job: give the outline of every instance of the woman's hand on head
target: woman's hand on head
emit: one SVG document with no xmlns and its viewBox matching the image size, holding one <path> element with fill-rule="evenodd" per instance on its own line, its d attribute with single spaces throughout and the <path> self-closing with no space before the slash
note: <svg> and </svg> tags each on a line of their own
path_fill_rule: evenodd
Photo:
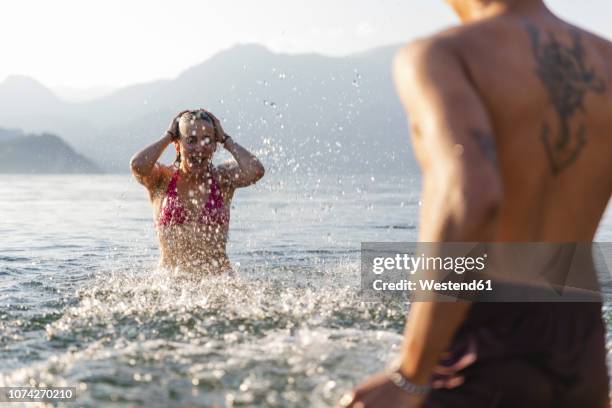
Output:
<svg viewBox="0 0 612 408">
<path fill-rule="evenodd" d="M 224 131 L 218 118 L 211 112 L 203 108 L 200 109 L 205 112 L 211 119 L 213 122 L 213 124 L 215 132 L 216 142 L 222 144 L 225 142 L 226 136 Z"/>
<path fill-rule="evenodd" d="M 180 138 L 179 123 L 181 116 L 185 113 L 190 111 L 188 110 L 184 110 L 175 115 L 175 116 L 166 131 L 166 135 L 170 136 L 171 141 L 176 141 Z"/>
</svg>

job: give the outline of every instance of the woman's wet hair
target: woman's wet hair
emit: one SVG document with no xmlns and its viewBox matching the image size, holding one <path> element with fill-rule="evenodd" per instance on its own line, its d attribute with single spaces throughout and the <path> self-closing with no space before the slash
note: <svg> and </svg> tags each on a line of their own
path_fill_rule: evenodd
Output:
<svg viewBox="0 0 612 408">
<path fill-rule="evenodd" d="M 210 124 L 214 126 L 214 122 L 210 116 L 206 111 L 202 110 L 192 110 L 184 113 L 180 116 L 179 121 L 183 119 L 188 120 L 201 120 Z M 174 163 L 177 167 L 180 166 L 181 160 L 181 155 L 179 150 L 175 159 Z M 181 136 L 180 128 L 178 126 L 179 140 Z"/>
</svg>

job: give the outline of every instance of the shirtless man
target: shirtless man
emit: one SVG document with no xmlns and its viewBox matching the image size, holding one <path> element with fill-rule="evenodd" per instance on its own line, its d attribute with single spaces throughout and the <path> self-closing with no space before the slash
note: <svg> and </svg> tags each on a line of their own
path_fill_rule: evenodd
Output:
<svg viewBox="0 0 612 408">
<path fill-rule="evenodd" d="M 422 242 L 466 241 L 591 242 L 612 193 L 612 43 L 557 18 L 541 0 L 447 0 L 465 24 L 409 44 L 398 53 L 393 67 L 397 88 L 411 121 L 414 150 L 423 170 L 424 182 L 419 237 Z M 418 303 L 413 304 L 408 319 L 397 372 L 373 376 L 341 399 L 340 405 L 354 407 L 608 407 L 608 379 L 605 361 L 606 353 L 600 303 Z M 453 366 L 441 365 L 446 351 L 457 350 L 457 342 L 484 332 L 492 342 L 480 341 L 463 351 Z M 444 375 L 442 380 L 431 382 L 433 374 Z M 496 338 L 492 334 L 507 333 Z"/>
</svg>

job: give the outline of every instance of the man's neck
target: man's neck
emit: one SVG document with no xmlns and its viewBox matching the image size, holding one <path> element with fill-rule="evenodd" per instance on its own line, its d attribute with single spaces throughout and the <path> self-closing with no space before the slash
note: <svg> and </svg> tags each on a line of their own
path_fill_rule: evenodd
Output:
<svg viewBox="0 0 612 408">
<path fill-rule="evenodd" d="M 547 11 L 548 9 L 542 0 L 495 0 L 487 2 L 474 0 L 467 4 L 462 10 L 457 10 L 460 17 L 463 22 L 471 22 L 511 13 L 529 13 Z"/>
</svg>

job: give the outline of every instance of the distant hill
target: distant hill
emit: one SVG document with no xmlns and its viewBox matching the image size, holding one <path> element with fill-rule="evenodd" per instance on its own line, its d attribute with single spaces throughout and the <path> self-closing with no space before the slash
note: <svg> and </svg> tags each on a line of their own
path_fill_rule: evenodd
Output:
<svg viewBox="0 0 612 408">
<path fill-rule="evenodd" d="M 97 173 L 101 172 L 100 168 L 83 156 L 77 153 L 59 137 L 51 134 L 27 135 L 18 130 L 0 129 L 0 173 Z"/>
<path fill-rule="evenodd" d="M 60 86 L 51 89 L 59 98 L 67 102 L 83 102 L 93 100 L 110 94 L 116 90 L 116 88 L 109 86 L 97 86 L 79 89 L 81 88 L 64 87 Z"/>
<path fill-rule="evenodd" d="M 274 172 L 305 171 L 309 173 L 381 173 L 415 171 L 416 166 L 409 146 L 406 119 L 393 87 L 391 72 L 392 59 L 397 47 L 391 46 L 345 57 L 329 57 L 312 54 L 294 55 L 276 54 L 258 45 L 239 45 L 219 53 L 204 62 L 185 71 L 175 79 L 150 82 L 122 88 L 108 95 L 88 102 L 70 103 L 61 100 L 37 81 L 22 77 L 11 77 L 0 85 L 0 125 L 21 128 L 29 132 L 49 131 L 60 135 L 75 148 L 109 171 L 128 171 L 129 158 L 136 151 L 160 137 L 175 113 L 186 108 L 206 107 L 222 118 L 225 130 L 239 142 L 258 152 L 269 174 Z M 172 155 L 170 151 L 164 159 L 170 160 Z"/>
</svg>

